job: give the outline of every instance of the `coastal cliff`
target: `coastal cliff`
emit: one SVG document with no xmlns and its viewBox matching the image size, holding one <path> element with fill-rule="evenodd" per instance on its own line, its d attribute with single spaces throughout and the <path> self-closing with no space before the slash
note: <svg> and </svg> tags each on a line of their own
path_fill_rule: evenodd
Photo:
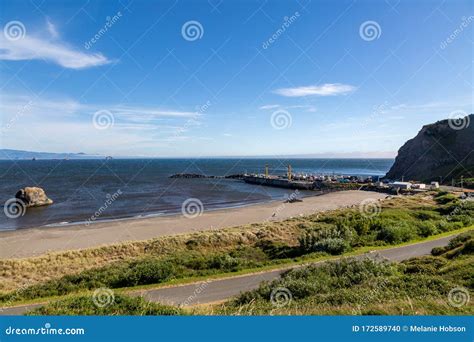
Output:
<svg viewBox="0 0 474 342">
<path fill-rule="evenodd" d="M 459 180 L 462 175 L 465 178 L 474 178 L 474 114 L 471 114 L 459 120 L 445 120 L 439 121 L 433 124 L 425 125 L 413 139 L 407 141 L 399 150 L 395 162 L 384 178 L 393 180 L 410 180 L 427 181 L 440 180 L 446 183 L 450 183 L 452 179 Z"/>
</svg>

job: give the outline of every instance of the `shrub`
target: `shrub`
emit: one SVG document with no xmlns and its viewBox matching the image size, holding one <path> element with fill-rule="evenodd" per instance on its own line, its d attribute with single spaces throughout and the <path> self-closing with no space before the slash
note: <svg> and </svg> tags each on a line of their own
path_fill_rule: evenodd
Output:
<svg viewBox="0 0 474 342">
<path fill-rule="evenodd" d="M 437 233 L 437 229 L 435 224 L 432 222 L 428 222 L 430 221 L 426 222 L 423 222 L 418 224 L 418 229 L 419 235 L 423 237 L 427 237 L 433 235 Z"/>
<path fill-rule="evenodd" d="M 319 235 L 320 234 L 308 233 L 300 239 L 300 248 L 304 253 L 321 252 L 325 252 L 334 255 L 339 255 L 350 249 L 350 245 L 349 242 L 341 238 L 325 238 L 321 239 Z"/>
<path fill-rule="evenodd" d="M 28 315 L 183 315 L 184 313 L 181 309 L 169 306 L 148 302 L 140 297 L 132 297 L 121 295 L 115 295 L 113 301 L 109 304 L 102 307 L 95 305 L 92 299 L 92 295 L 83 295 L 52 302 L 44 306 L 29 312 Z"/>
<path fill-rule="evenodd" d="M 415 229 L 402 222 L 398 222 L 400 223 L 388 224 L 383 226 L 379 232 L 377 238 L 391 244 L 395 244 L 405 242 L 413 239 L 416 235 Z"/>
<path fill-rule="evenodd" d="M 419 220 L 425 221 L 430 220 L 439 220 L 440 218 L 440 214 L 435 211 L 419 210 L 421 211 L 416 211 L 414 214 L 415 218 L 416 218 Z"/>
<path fill-rule="evenodd" d="M 435 197 L 435 199 L 438 204 L 445 205 L 449 203 L 450 204 L 455 204 L 459 202 L 459 198 L 452 194 L 448 193 L 443 195 L 437 194 L 439 195 Z"/>
</svg>

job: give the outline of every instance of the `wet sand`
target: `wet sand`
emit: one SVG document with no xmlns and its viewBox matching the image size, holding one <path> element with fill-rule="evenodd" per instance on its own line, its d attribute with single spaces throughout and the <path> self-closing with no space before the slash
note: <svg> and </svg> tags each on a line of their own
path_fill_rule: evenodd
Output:
<svg viewBox="0 0 474 342">
<path fill-rule="evenodd" d="M 356 205 L 360 204 L 364 199 L 383 199 L 388 195 L 374 192 L 360 191 L 343 191 L 312 197 L 304 198 L 303 202 L 290 203 L 274 202 L 243 207 L 203 212 L 199 217 L 189 218 L 179 215 L 100 222 L 87 226 L 83 224 L 72 225 L 61 227 L 46 227 L 0 232 L 0 258 L 22 258 L 40 255 L 50 252 L 80 249 L 94 247 L 128 241 L 152 239 L 160 236 L 219 229 L 267 221 L 273 221 Z"/>
</svg>

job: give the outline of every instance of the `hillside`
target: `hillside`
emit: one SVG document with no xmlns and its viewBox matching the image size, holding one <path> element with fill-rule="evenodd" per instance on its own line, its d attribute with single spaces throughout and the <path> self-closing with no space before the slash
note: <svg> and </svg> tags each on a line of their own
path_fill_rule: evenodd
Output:
<svg viewBox="0 0 474 342">
<path fill-rule="evenodd" d="M 39 159 L 96 159 L 98 158 L 103 160 L 104 156 L 96 155 L 90 155 L 83 153 L 62 153 L 42 152 L 26 151 L 22 150 L 4 149 L 0 149 L 0 160 L 21 160 L 26 159 L 30 160 L 34 158 Z"/>
<path fill-rule="evenodd" d="M 450 183 L 452 179 L 458 180 L 462 175 L 465 178 L 474 178 L 474 114 L 471 114 L 463 119 L 462 125 L 455 127 L 455 123 L 445 120 L 439 121 L 433 124 L 425 125 L 420 131 L 417 136 L 412 139 L 407 141 L 399 150 L 394 164 L 385 177 L 392 180 L 417 180 L 421 181 L 442 180 L 443 182 Z"/>
</svg>

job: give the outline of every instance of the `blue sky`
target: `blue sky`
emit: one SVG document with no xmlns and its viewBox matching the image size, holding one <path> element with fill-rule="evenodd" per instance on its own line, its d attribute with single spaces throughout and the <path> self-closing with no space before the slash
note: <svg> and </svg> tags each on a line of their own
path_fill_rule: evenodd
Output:
<svg viewBox="0 0 474 342">
<path fill-rule="evenodd" d="M 56 152 L 80 152 L 127 156 L 196 156 L 289 155 L 304 154 L 340 156 L 391 156 L 426 123 L 472 111 L 472 57 L 474 14 L 472 1 L 216 1 L 39 1 L 6 1 L 0 3 L 0 72 L 1 148 Z"/>
</svg>

